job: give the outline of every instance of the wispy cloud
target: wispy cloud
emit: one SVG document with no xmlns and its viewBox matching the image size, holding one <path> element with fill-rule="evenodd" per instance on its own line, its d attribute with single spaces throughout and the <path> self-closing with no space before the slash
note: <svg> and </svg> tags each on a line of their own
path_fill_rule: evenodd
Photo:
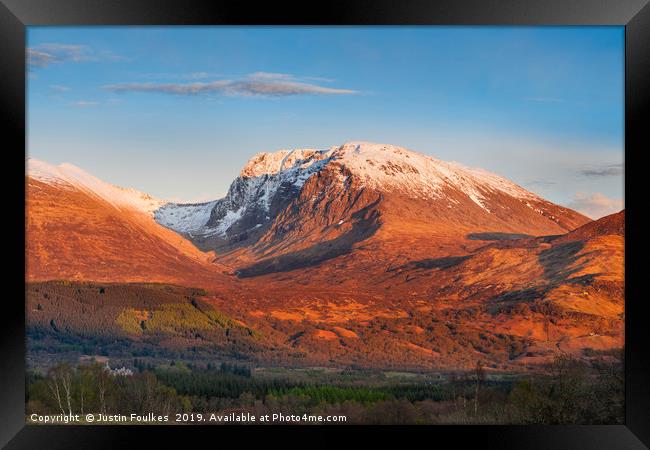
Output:
<svg viewBox="0 0 650 450">
<path fill-rule="evenodd" d="M 96 51 L 85 45 L 75 44 L 45 43 L 27 49 L 27 63 L 30 68 L 41 68 L 46 67 L 54 63 L 71 62 L 96 61 L 106 60 L 107 61 L 118 61 L 126 59 L 109 51 Z"/>
<path fill-rule="evenodd" d="M 526 100 L 524 101 L 543 103 L 560 103 L 564 102 L 564 100 L 560 98 L 552 97 L 528 97 L 523 99 Z"/>
<path fill-rule="evenodd" d="M 84 45 L 79 45 L 52 43 L 44 44 L 33 47 L 27 49 L 27 59 L 29 67 L 45 67 L 53 63 L 68 61 L 72 61 L 76 62 L 89 60 L 91 56 L 90 48 Z"/>
<path fill-rule="evenodd" d="M 310 76 L 297 76 L 292 74 L 272 72 L 259 71 L 248 75 L 247 77 L 250 79 L 259 80 L 272 80 L 276 81 L 281 80 L 287 81 L 304 82 L 312 81 L 323 82 L 334 82 L 335 80 L 331 78 Z"/>
<path fill-rule="evenodd" d="M 207 72 L 192 72 L 187 74 L 183 74 L 179 77 L 182 79 L 204 79 L 209 77 L 211 75 Z"/>
<path fill-rule="evenodd" d="M 60 93 L 67 92 L 71 90 L 72 89 L 68 86 L 62 85 L 50 85 L 50 89 L 55 92 Z"/>
<path fill-rule="evenodd" d="M 137 75 L 138 78 L 150 79 L 167 80 L 198 80 L 218 76 L 218 74 L 211 73 L 204 71 L 196 71 L 198 72 L 178 73 L 163 72 L 151 73 L 142 73 Z"/>
<path fill-rule="evenodd" d="M 174 83 L 122 83 L 106 85 L 102 88 L 114 92 L 153 92 L 178 95 L 193 95 L 213 93 L 232 96 L 255 96 L 278 97 L 302 95 L 344 95 L 357 94 L 357 91 L 349 89 L 342 89 L 327 87 L 295 80 L 291 75 L 285 74 L 262 72 L 257 72 L 242 79 L 236 80 L 217 80 L 209 82 Z"/>
<path fill-rule="evenodd" d="M 77 101 L 72 103 L 72 105 L 78 107 L 83 108 L 95 106 L 98 106 L 100 103 L 96 101 L 84 100 L 79 100 Z"/>
<path fill-rule="evenodd" d="M 289 74 L 284 73 L 268 72 L 260 71 L 248 75 L 248 78 L 262 80 L 294 80 L 296 76 Z"/>
<path fill-rule="evenodd" d="M 35 50 L 37 49 L 27 48 L 27 63 L 29 67 L 44 67 L 48 65 L 53 62 L 57 61 L 57 57 L 54 55 L 43 51 Z"/>
<path fill-rule="evenodd" d="M 579 170 L 579 174 L 589 177 L 601 177 L 618 176 L 622 175 L 623 171 L 623 164 L 610 164 L 608 165 L 594 166 L 586 168 Z"/>
<path fill-rule="evenodd" d="M 209 82 L 177 83 L 153 83 L 149 82 L 141 83 L 123 83 L 104 85 L 103 89 L 114 92 L 153 92 L 182 95 L 191 95 L 225 90 L 228 85 L 233 82 L 226 80 Z"/>
<path fill-rule="evenodd" d="M 308 94 L 329 95 L 343 95 L 356 94 L 358 91 L 347 89 L 340 89 L 320 86 L 313 84 L 298 82 L 288 82 L 280 81 L 268 82 L 251 80 L 253 81 L 239 81 L 232 83 L 229 89 L 235 94 L 248 95 L 282 96 Z"/>
<path fill-rule="evenodd" d="M 612 199 L 600 193 L 587 194 L 583 193 L 577 193 L 572 201 L 567 206 L 593 219 L 597 219 L 610 214 L 618 212 L 624 208 L 624 203 L 622 199 Z"/>
<path fill-rule="evenodd" d="M 121 105 L 125 101 L 120 98 L 109 98 L 104 101 L 88 100 L 83 99 L 79 100 L 69 103 L 69 105 L 80 108 L 84 108 L 100 106 L 114 106 Z"/>
</svg>

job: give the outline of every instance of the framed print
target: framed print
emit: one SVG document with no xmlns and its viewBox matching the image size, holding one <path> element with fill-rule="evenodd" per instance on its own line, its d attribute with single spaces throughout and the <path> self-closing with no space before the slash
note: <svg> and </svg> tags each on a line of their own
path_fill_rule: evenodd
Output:
<svg viewBox="0 0 650 450">
<path fill-rule="evenodd" d="M 3 115 L 7 136 L 14 138 L 5 172 L 13 208 L 7 208 L 9 253 L 15 272 L 5 301 L 2 442 L 8 448 L 111 448 L 129 445 L 137 436 L 184 444 L 200 433 L 205 440 L 298 433 L 307 441 L 337 443 L 339 431 L 399 442 L 416 432 L 423 439 L 451 438 L 461 445 L 489 445 L 496 448 L 643 448 L 648 445 L 648 356 L 644 346 L 642 198 L 648 88 L 650 9 L 645 2 L 481 2 L 359 2 L 323 4 L 317 13 L 302 6 L 269 5 L 256 9 L 233 3 L 55 1 L 2 1 Z"/>
</svg>

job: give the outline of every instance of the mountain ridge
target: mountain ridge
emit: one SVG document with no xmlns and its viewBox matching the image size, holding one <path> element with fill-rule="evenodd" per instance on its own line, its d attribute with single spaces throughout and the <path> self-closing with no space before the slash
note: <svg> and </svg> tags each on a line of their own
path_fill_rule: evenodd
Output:
<svg viewBox="0 0 650 450">
<path fill-rule="evenodd" d="M 163 202 L 133 189 L 126 189 L 104 182 L 71 164 L 55 166 L 31 158 L 27 161 L 26 196 L 26 272 L 29 280 L 44 280 L 61 279 L 127 282 L 146 281 L 186 283 L 213 280 L 213 285 L 219 284 L 227 277 L 219 272 L 228 272 L 221 265 L 210 262 L 213 255 L 199 250 L 188 240 L 155 222 L 152 213 Z"/>
<path fill-rule="evenodd" d="M 155 206 L 162 202 L 135 191 L 109 185 L 68 165 L 37 167 L 27 174 L 26 269 L 28 281 L 62 280 L 102 283 L 168 283 L 205 289 L 205 302 L 258 333 L 254 336 L 279 351 L 297 355 L 295 364 L 331 363 L 369 367 L 470 368 L 480 359 L 495 369 L 516 370 L 547 363 L 559 352 L 584 357 L 585 350 L 609 353 L 622 346 L 624 302 L 624 211 L 594 222 L 541 199 L 508 196 L 511 184 L 503 186 L 500 178 L 489 179 L 506 190 L 477 190 L 481 197 L 472 199 L 471 175 L 459 172 L 461 190 L 442 180 L 431 196 L 406 194 L 398 188 L 377 189 L 354 169 L 355 162 L 364 161 L 363 150 L 355 145 L 322 152 L 302 151 L 254 159 L 232 184 L 231 203 L 218 209 L 217 202 L 184 205 L 188 227 L 212 220 L 217 227 L 233 206 L 258 204 L 260 208 L 235 219 L 225 231 L 239 227 L 250 235 L 238 241 L 224 240 L 220 247 L 209 240 L 201 242 L 189 232 L 176 232 L 157 222 Z M 375 156 L 373 169 L 388 177 L 414 174 L 409 168 Z M 186 345 L 212 345 L 210 341 L 187 331 Z M 267 215 L 270 219 L 251 233 L 248 227 Z M 402 153 L 409 166 L 421 172 L 410 153 Z M 370 149 L 390 154 L 394 149 Z M 126 309 L 119 317 L 136 314 Z"/>
<path fill-rule="evenodd" d="M 130 188 L 125 188 L 105 182 L 74 165 L 69 163 L 63 163 L 57 166 L 32 158 L 27 158 L 27 176 L 47 184 L 53 184 L 62 187 L 68 186 L 80 189 L 104 199 L 117 208 L 126 207 L 153 216 L 155 210 L 164 205 L 168 201 L 158 199 L 146 193 Z"/>
<path fill-rule="evenodd" d="M 284 217 L 298 203 L 304 206 L 311 202 L 324 202 L 333 205 L 348 196 L 347 191 L 371 191 L 382 198 L 384 216 L 388 209 L 404 211 L 406 202 L 421 202 L 425 209 L 435 209 L 439 218 L 453 218 L 467 232 L 477 225 L 486 224 L 498 229 L 473 231 L 498 231 L 537 234 L 563 233 L 592 220 L 567 208 L 555 205 L 504 178 L 481 169 L 468 168 L 456 163 L 448 163 L 398 146 L 355 141 L 325 150 L 299 149 L 257 154 L 251 157 L 231 186 L 225 198 L 208 203 L 193 205 L 168 203 L 156 211 L 156 221 L 188 237 L 200 248 L 225 253 L 269 239 L 268 232 L 275 233 L 281 226 L 275 223 L 280 216 Z M 305 188 L 326 178 L 327 186 L 321 181 L 317 189 L 311 188 L 311 198 L 301 194 Z M 348 214 L 332 222 L 341 226 L 352 218 Z M 463 218 L 475 221 L 470 227 L 463 226 Z M 329 231 L 310 229 L 311 233 L 327 235 Z M 324 192 L 330 192 L 328 199 L 321 196 Z M 292 222 L 306 222 L 301 218 Z"/>
</svg>

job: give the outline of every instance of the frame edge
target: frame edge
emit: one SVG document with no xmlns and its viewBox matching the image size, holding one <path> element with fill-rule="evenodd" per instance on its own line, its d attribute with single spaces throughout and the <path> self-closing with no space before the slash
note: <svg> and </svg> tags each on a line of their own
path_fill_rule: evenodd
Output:
<svg viewBox="0 0 650 450">
<path fill-rule="evenodd" d="M 24 171 L 25 160 L 17 150 L 25 147 L 25 30 L 25 26 L 7 6 L 0 2 L 0 66 L 3 72 L 3 88 L 0 97 L 0 120 L 3 125 L 4 134 L 10 143 L 6 148 L 4 163 L 9 167 L 16 168 L 2 178 L 5 192 L 15 192 L 17 186 L 23 186 L 17 196 L 12 196 L 16 212 L 22 210 L 23 214 L 12 218 L 8 225 L 9 235 L 14 236 L 9 242 L 14 257 L 7 261 L 7 266 L 23 266 L 16 271 L 24 276 L 25 267 L 24 250 L 25 217 L 24 212 L 24 188 L 25 184 Z M 25 304 L 19 305 L 12 289 L 8 289 L 7 309 L 3 312 L 5 317 L 14 317 L 15 321 L 5 321 L 0 329 L 3 360 L 3 368 L 0 372 L 0 398 L 4 399 L 0 407 L 0 445 L 4 445 L 25 426 L 25 382 Z M 24 289 L 15 293 L 24 299 Z M 23 282 L 9 278 L 9 284 Z M 22 173 L 17 168 L 23 167 Z"/>
</svg>

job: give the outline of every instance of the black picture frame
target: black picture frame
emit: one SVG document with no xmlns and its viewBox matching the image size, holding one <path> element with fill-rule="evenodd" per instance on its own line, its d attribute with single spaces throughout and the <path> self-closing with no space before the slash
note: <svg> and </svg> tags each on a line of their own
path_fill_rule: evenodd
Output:
<svg viewBox="0 0 650 450">
<path fill-rule="evenodd" d="M 0 373 L 0 444 L 9 449 L 70 448 L 126 448 L 137 436 L 152 439 L 149 446 L 154 447 L 154 441 L 194 445 L 205 438 L 219 444 L 228 434 L 245 446 L 256 433 L 262 431 L 268 440 L 280 439 L 278 433 L 287 431 L 287 426 L 234 428 L 230 427 L 44 426 L 25 426 L 25 309 L 18 296 L 24 295 L 24 241 L 16 237 L 25 235 L 24 201 L 25 197 L 24 156 L 18 149 L 26 149 L 25 80 L 26 71 L 25 50 L 26 26 L 71 25 L 478 25 L 625 25 L 625 109 L 626 287 L 625 341 L 626 385 L 625 426 L 488 426 L 360 427 L 354 429 L 368 439 L 405 444 L 453 442 L 455 447 L 473 444 L 485 448 L 602 449 L 647 448 L 650 444 L 650 356 L 645 344 L 647 336 L 646 298 L 642 295 L 644 276 L 643 259 L 647 238 L 643 236 L 643 207 L 638 207 L 643 198 L 644 165 L 641 158 L 648 147 L 648 118 L 650 83 L 650 6 L 647 0 L 502 0 L 498 1 L 464 0 L 427 1 L 423 0 L 370 0 L 288 3 L 268 2 L 255 5 L 231 0 L 204 2 L 193 0 L 0 0 L 0 61 L 2 83 L 0 91 L 3 137 L 9 143 L 3 151 L 5 192 L 13 192 L 5 201 L 13 200 L 11 212 L 5 212 L 5 263 L 14 269 L 5 279 L 5 285 L 13 288 L 3 297 L 2 344 L 2 369 Z M 291 441 L 305 446 L 319 443 L 338 444 L 333 427 L 290 427 Z"/>
</svg>

